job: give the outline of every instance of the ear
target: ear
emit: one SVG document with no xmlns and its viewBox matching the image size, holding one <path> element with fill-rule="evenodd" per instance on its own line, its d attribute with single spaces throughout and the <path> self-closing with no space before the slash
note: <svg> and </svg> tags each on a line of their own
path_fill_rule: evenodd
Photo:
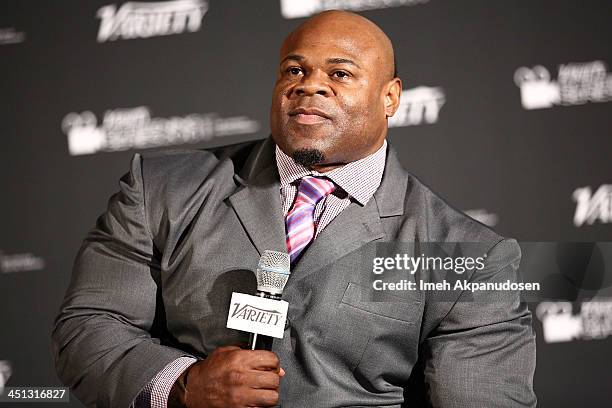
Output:
<svg viewBox="0 0 612 408">
<path fill-rule="evenodd" d="M 401 79 L 396 77 L 386 83 L 384 89 L 386 93 L 385 96 L 385 111 L 387 118 L 393 116 L 397 110 L 399 106 L 400 101 L 400 97 L 402 90 L 402 83 Z"/>
</svg>

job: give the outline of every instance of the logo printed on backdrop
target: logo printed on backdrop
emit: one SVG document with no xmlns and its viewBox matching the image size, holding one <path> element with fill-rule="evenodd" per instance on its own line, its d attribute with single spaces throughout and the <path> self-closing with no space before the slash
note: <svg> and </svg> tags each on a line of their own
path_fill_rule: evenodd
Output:
<svg viewBox="0 0 612 408">
<path fill-rule="evenodd" d="M 605 184 L 600 186 L 594 194 L 589 186 L 578 188 L 573 192 L 572 198 L 577 204 L 573 222 L 575 226 L 579 227 L 585 224 L 592 225 L 597 221 L 604 223 L 612 223 L 612 184 Z"/>
<path fill-rule="evenodd" d="M 62 128 L 68 139 L 68 149 L 70 154 L 74 156 L 104 152 L 120 151 L 135 148 L 139 149 L 209 141 L 215 137 L 256 133 L 260 127 L 259 122 L 244 116 L 221 118 L 215 113 L 201 114 L 190 114 L 183 117 L 157 118 L 152 118 L 149 108 L 145 106 L 132 108 L 106 110 L 101 126 L 98 126 L 96 116 L 90 111 L 79 113 L 70 113 L 65 116 L 62 122 Z"/>
<path fill-rule="evenodd" d="M 565 342 L 580 339 L 585 340 L 598 339 L 602 339 L 612 335 L 612 301 L 594 301 L 582 302 L 579 314 L 573 314 L 572 303 L 568 302 L 543 302 L 538 305 L 536 309 L 536 314 L 542 323 L 544 335 L 544 339 L 546 343 Z"/>
<path fill-rule="evenodd" d="M 337 9 L 356 11 L 370 10 L 404 6 L 411 6 L 428 2 L 430 0 L 281 0 L 280 4 L 281 8 L 281 13 L 283 17 L 288 19 L 306 17 L 313 15 L 326 10 Z"/>
<path fill-rule="evenodd" d="M 400 105 L 394 116 L 388 119 L 388 123 L 389 127 L 400 127 L 425 124 L 433 124 L 438 121 L 439 113 L 446 100 L 443 89 L 439 87 L 435 87 L 419 86 L 419 87 L 403 90 L 401 96 Z"/>
<path fill-rule="evenodd" d="M 5 45 L 21 43 L 25 41 L 26 36 L 24 32 L 19 32 L 13 27 L 6 28 L 0 28 L 0 45 Z"/>
<path fill-rule="evenodd" d="M 45 260 L 30 253 L 6 254 L 0 251 L 0 273 L 10 273 L 34 271 L 44 269 L 45 265 Z"/>
<path fill-rule="evenodd" d="M 118 10 L 115 4 L 107 5 L 100 8 L 97 13 L 97 17 L 101 20 L 97 38 L 99 43 L 121 39 L 145 38 L 200 31 L 202 20 L 208 9 L 208 2 L 204 0 L 171 0 L 160 2 L 125 2 Z"/>
<path fill-rule="evenodd" d="M 0 394 L 2 394 L 4 390 L 4 386 L 5 386 L 12 373 L 12 367 L 10 362 L 5 360 L 0 360 Z"/>
<path fill-rule="evenodd" d="M 528 110 L 535 109 L 550 108 L 556 105 L 563 105 L 567 106 L 584 104 L 588 102 L 604 102 L 612 100 L 612 74 L 608 73 L 606 64 L 602 61 L 592 61 L 594 62 L 561 64 L 558 69 L 557 81 L 552 80 L 549 71 L 544 67 L 540 65 L 531 68 L 521 67 L 516 70 L 514 77 L 515 83 L 520 89 L 522 107 Z"/>
</svg>

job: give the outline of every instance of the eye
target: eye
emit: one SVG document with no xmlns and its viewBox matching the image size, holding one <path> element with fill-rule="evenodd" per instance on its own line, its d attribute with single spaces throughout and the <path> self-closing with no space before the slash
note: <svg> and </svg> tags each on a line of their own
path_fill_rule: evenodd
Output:
<svg viewBox="0 0 612 408">
<path fill-rule="evenodd" d="M 349 78 L 350 74 L 344 71 L 336 71 L 332 73 L 332 77 L 333 76 L 340 79 L 345 79 Z"/>
<path fill-rule="evenodd" d="M 285 71 L 292 75 L 299 75 L 301 72 L 302 74 L 302 69 L 298 67 L 290 67 Z"/>
</svg>

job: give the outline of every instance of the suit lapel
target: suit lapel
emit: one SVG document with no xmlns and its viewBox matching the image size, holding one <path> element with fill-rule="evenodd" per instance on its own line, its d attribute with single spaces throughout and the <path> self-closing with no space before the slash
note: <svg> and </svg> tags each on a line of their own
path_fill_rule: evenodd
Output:
<svg viewBox="0 0 612 408">
<path fill-rule="evenodd" d="M 375 200 L 371 199 L 365 207 L 352 203 L 335 218 L 325 228 L 306 250 L 296 265 L 292 273 L 301 278 L 334 262 L 346 255 L 358 249 L 367 243 L 383 237 L 384 233 L 380 220 Z"/>
<path fill-rule="evenodd" d="M 274 143 L 268 138 L 251 154 L 240 175 L 235 176 L 236 180 L 244 186 L 228 198 L 231 203 L 243 226 L 260 255 L 266 250 L 272 250 L 286 252 L 284 219 L 280 199 L 279 177 L 274 158 Z"/>
</svg>

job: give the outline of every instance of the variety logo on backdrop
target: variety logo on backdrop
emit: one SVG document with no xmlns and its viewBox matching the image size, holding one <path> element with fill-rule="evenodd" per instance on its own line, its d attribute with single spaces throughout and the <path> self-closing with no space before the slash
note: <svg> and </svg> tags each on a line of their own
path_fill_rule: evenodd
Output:
<svg viewBox="0 0 612 408">
<path fill-rule="evenodd" d="M 5 360 L 0 360 L 0 394 L 2 394 L 4 390 L 4 386 L 5 386 L 12 373 L 12 368 L 10 362 Z"/>
<path fill-rule="evenodd" d="M 45 260 L 30 253 L 8 254 L 3 253 L 0 250 L 0 273 L 9 273 L 33 271 L 45 269 Z"/>
<path fill-rule="evenodd" d="M 98 10 L 97 17 L 101 20 L 97 38 L 99 43 L 121 39 L 145 38 L 200 31 L 202 20 L 208 9 L 208 3 L 204 0 L 172 0 L 160 2 L 126 2 L 118 10 L 115 4 L 104 6 Z"/>
<path fill-rule="evenodd" d="M 438 122 L 439 113 L 446 100 L 443 89 L 439 87 L 434 87 L 420 86 L 415 88 L 403 90 L 401 95 L 399 108 L 393 117 L 389 118 L 388 123 L 389 127 L 400 127 L 425 124 L 432 124 Z"/>
<path fill-rule="evenodd" d="M 326 10 L 337 9 L 356 11 L 387 8 L 405 6 L 411 6 L 428 2 L 430 0 L 281 0 L 280 4 L 282 16 L 287 19 L 307 17 Z"/>
<path fill-rule="evenodd" d="M 107 152 L 175 145 L 208 141 L 215 137 L 256 133 L 260 127 L 259 122 L 243 116 L 223 118 L 218 117 L 216 113 L 202 114 L 192 114 L 182 117 L 158 118 L 152 118 L 149 108 L 145 106 L 131 108 L 106 110 L 102 123 L 98 125 L 96 116 L 90 111 L 79 113 L 70 113 L 65 116 L 62 122 L 62 128 L 68 138 L 68 147 L 70 155 L 82 155 L 100 152 Z"/>
<path fill-rule="evenodd" d="M 17 31 L 13 26 L 8 28 L 0 28 L 0 45 L 4 45 L 15 44 L 20 43 L 25 41 L 25 33 Z"/>
<path fill-rule="evenodd" d="M 574 225 L 579 227 L 585 224 L 592 225 L 598 221 L 602 223 L 612 223 L 612 184 L 601 185 L 594 194 L 589 186 L 578 188 L 573 192 L 572 198 L 577 204 L 574 219 Z"/>
<path fill-rule="evenodd" d="M 536 314 L 542 323 L 545 342 L 549 343 L 560 342 L 567 342 L 579 339 L 585 340 L 596 339 L 602 339 L 612 335 L 612 301 L 592 301 L 581 303 L 580 312 L 576 314 L 573 313 L 572 303 L 568 302 L 543 302 L 538 305 L 536 309 Z"/>
<path fill-rule="evenodd" d="M 557 79 L 553 80 L 548 70 L 540 65 L 531 68 L 521 67 L 516 70 L 514 77 L 515 83 L 520 89 L 522 107 L 529 110 L 534 109 L 550 108 L 556 105 L 563 105 L 567 106 L 584 104 L 588 102 L 604 102 L 612 100 L 612 74 L 608 73 L 606 64 L 602 61 L 595 61 L 591 62 L 563 64 L 559 66 Z"/>
</svg>

